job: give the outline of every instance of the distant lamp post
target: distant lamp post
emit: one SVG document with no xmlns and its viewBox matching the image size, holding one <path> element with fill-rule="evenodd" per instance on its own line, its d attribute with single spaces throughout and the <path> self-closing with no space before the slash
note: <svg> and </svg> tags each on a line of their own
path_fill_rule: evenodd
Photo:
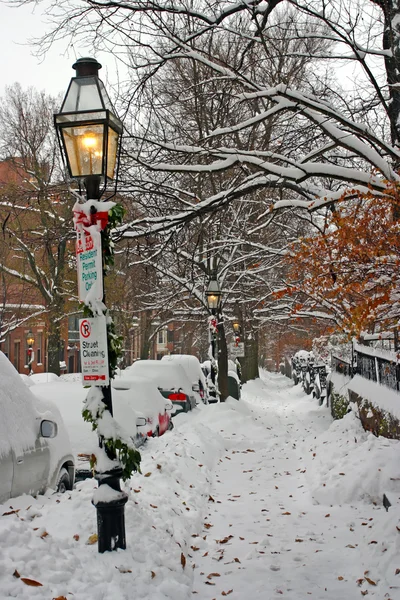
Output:
<svg viewBox="0 0 400 600">
<path fill-rule="evenodd" d="M 235 347 L 239 347 L 238 346 L 240 342 L 240 337 L 241 331 L 240 322 L 236 319 L 235 319 L 232 324 L 232 325 L 234 332 L 234 341 Z"/>
<path fill-rule="evenodd" d="M 26 338 L 26 342 L 28 347 L 27 352 L 28 361 L 27 362 L 27 367 L 29 370 L 29 375 L 33 374 L 32 365 L 33 361 L 34 363 L 34 353 L 33 348 L 35 340 L 33 334 L 31 330 L 29 330 L 29 331 Z"/>
<path fill-rule="evenodd" d="M 209 341 L 211 352 L 211 379 L 215 389 L 215 397 L 217 397 L 216 382 L 217 363 L 218 351 L 217 347 L 218 339 L 218 315 L 221 302 L 221 290 L 216 276 L 213 276 L 210 280 L 206 292 L 207 305 L 211 314 L 209 317 Z"/>
<path fill-rule="evenodd" d="M 118 168 L 119 139 L 123 129 L 122 123 L 115 113 L 103 83 L 97 75 L 101 66 L 94 58 L 79 58 L 73 66 L 77 74 L 71 80 L 59 113 L 54 115 L 54 121 L 61 149 L 67 165 L 70 177 L 76 179 L 85 186 L 87 200 L 98 201 L 106 190 L 107 183 L 113 180 Z M 100 486 L 105 483 L 116 492 L 115 499 L 106 500 L 107 494 L 102 495 L 102 500 L 96 503 L 98 528 L 98 548 L 99 552 L 126 548 L 124 507 L 128 497 L 120 488 L 121 466 L 116 461 L 116 453 L 106 448 L 107 457 L 116 463 L 115 467 L 96 475 Z M 108 218 L 108 210 L 102 213 L 94 201 L 90 209 L 90 222 L 85 226 L 97 224 L 101 231 L 103 249 L 110 246 L 106 225 Z M 95 381 L 102 389 L 103 401 L 108 411 L 113 415 L 111 389 L 110 384 L 104 385 Z M 109 336 L 106 344 L 111 347 Z M 108 364 L 108 378 L 110 374 L 110 364 Z M 115 177 L 115 193 L 117 184 L 117 177 Z M 104 276 L 104 261 L 102 268 Z M 104 299 L 104 289 L 101 295 Z"/>
<path fill-rule="evenodd" d="M 240 334 L 240 325 L 239 321 L 235 320 L 234 320 L 232 324 L 233 329 L 235 334 Z"/>
</svg>

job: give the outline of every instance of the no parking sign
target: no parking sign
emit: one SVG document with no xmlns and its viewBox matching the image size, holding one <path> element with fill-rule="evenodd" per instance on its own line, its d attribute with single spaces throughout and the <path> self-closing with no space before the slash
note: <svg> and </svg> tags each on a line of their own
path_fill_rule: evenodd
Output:
<svg viewBox="0 0 400 600">
<path fill-rule="evenodd" d="M 80 350 L 82 371 L 82 380 L 84 385 L 90 384 L 94 385 L 103 386 L 109 385 L 109 373 L 107 343 L 106 324 L 106 320 L 105 316 L 99 316 L 92 318 L 79 319 Z"/>
</svg>

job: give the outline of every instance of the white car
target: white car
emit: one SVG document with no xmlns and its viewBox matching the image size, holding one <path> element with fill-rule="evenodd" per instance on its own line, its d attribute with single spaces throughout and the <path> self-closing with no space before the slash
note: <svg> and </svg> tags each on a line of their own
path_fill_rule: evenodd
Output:
<svg viewBox="0 0 400 600">
<path fill-rule="evenodd" d="M 122 377 L 143 377 L 151 380 L 157 387 L 163 396 L 171 401 L 175 406 L 176 412 L 187 412 L 196 406 L 196 399 L 193 393 L 192 386 L 186 374 L 181 365 L 170 362 L 159 360 L 139 360 L 134 363 L 123 372 Z"/>
<path fill-rule="evenodd" d="M 202 402 L 208 405 L 208 390 L 205 376 L 202 370 L 199 360 L 194 355 L 173 354 L 163 356 L 161 360 L 167 362 L 180 364 L 183 368 L 188 378 L 192 385 L 192 390 L 196 398 L 197 403 Z"/>
<path fill-rule="evenodd" d="M 171 419 L 173 406 L 171 401 L 163 397 L 153 382 L 147 378 L 133 377 L 121 377 L 117 378 L 112 381 L 112 389 L 113 403 L 116 407 L 123 404 L 131 407 L 145 416 L 146 420 L 146 432 L 148 437 L 157 437 L 163 434 L 168 430 L 172 428 L 172 423 Z"/>
<path fill-rule="evenodd" d="M 88 388 L 83 387 L 81 382 L 65 382 L 59 380 L 48 383 L 36 384 L 31 388 L 33 393 L 39 397 L 50 399 L 56 404 L 62 416 L 71 441 L 72 451 L 77 466 L 76 479 L 80 480 L 91 475 L 88 457 L 98 451 L 99 444 L 98 437 L 89 422 L 84 421 L 82 414 L 83 403 L 88 393 Z M 113 392 L 112 399 L 114 416 L 117 421 L 130 435 L 134 443 L 138 448 L 147 439 L 144 427 L 146 422 L 143 414 L 134 410 L 133 406 L 128 406 L 124 400 L 119 398 Z"/>
<path fill-rule="evenodd" d="M 63 491 L 73 488 L 75 472 L 74 460 L 68 435 L 60 414 L 54 404 L 35 397 L 31 391 L 26 385 L 6 356 L 0 351 L 0 503 L 5 503 L 8 499 L 24 494 L 33 494 L 42 493 L 48 488 Z"/>
</svg>

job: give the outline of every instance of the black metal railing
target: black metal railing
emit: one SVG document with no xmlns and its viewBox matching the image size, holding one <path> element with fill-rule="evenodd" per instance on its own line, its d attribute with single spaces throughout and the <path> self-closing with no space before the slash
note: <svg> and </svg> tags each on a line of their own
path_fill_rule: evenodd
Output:
<svg viewBox="0 0 400 600">
<path fill-rule="evenodd" d="M 332 370 L 347 376 L 352 377 L 353 375 L 353 370 L 351 362 L 351 359 L 349 359 L 332 355 L 331 360 L 331 366 Z"/>
</svg>

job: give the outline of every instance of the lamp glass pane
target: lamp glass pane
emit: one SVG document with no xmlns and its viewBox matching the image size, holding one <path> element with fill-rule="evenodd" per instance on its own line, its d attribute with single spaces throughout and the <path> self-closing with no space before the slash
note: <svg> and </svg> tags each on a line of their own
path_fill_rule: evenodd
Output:
<svg viewBox="0 0 400 600">
<path fill-rule="evenodd" d="M 105 108 L 103 101 L 100 94 L 98 86 L 96 84 L 96 78 L 92 77 L 81 77 L 72 80 L 66 96 L 64 100 L 61 112 L 71 112 L 95 110 L 100 110 Z M 107 100 L 109 104 L 109 100 L 107 96 Z"/>
<path fill-rule="evenodd" d="M 84 177 L 90 175 L 103 175 L 103 151 L 104 129 L 104 125 L 92 125 L 88 124 L 75 127 L 65 127 L 61 130 L 71 172 L 72 177 Z"/>
<path fill-rule="evenodd" d="M 207 297 L 208 307 L 211 309 L 217 309 L 218 307 L 219 300 L 219 296 L 214 294 L 208 294 Z"/>
<path fill-rule="evenodd" d="M 107 176 L 109 179 L 113 179 L 115 170 L 117 156 L 118 144 L 118 133 L 108 126 L 108 138 L 107 161 Z"/>
</svg>

